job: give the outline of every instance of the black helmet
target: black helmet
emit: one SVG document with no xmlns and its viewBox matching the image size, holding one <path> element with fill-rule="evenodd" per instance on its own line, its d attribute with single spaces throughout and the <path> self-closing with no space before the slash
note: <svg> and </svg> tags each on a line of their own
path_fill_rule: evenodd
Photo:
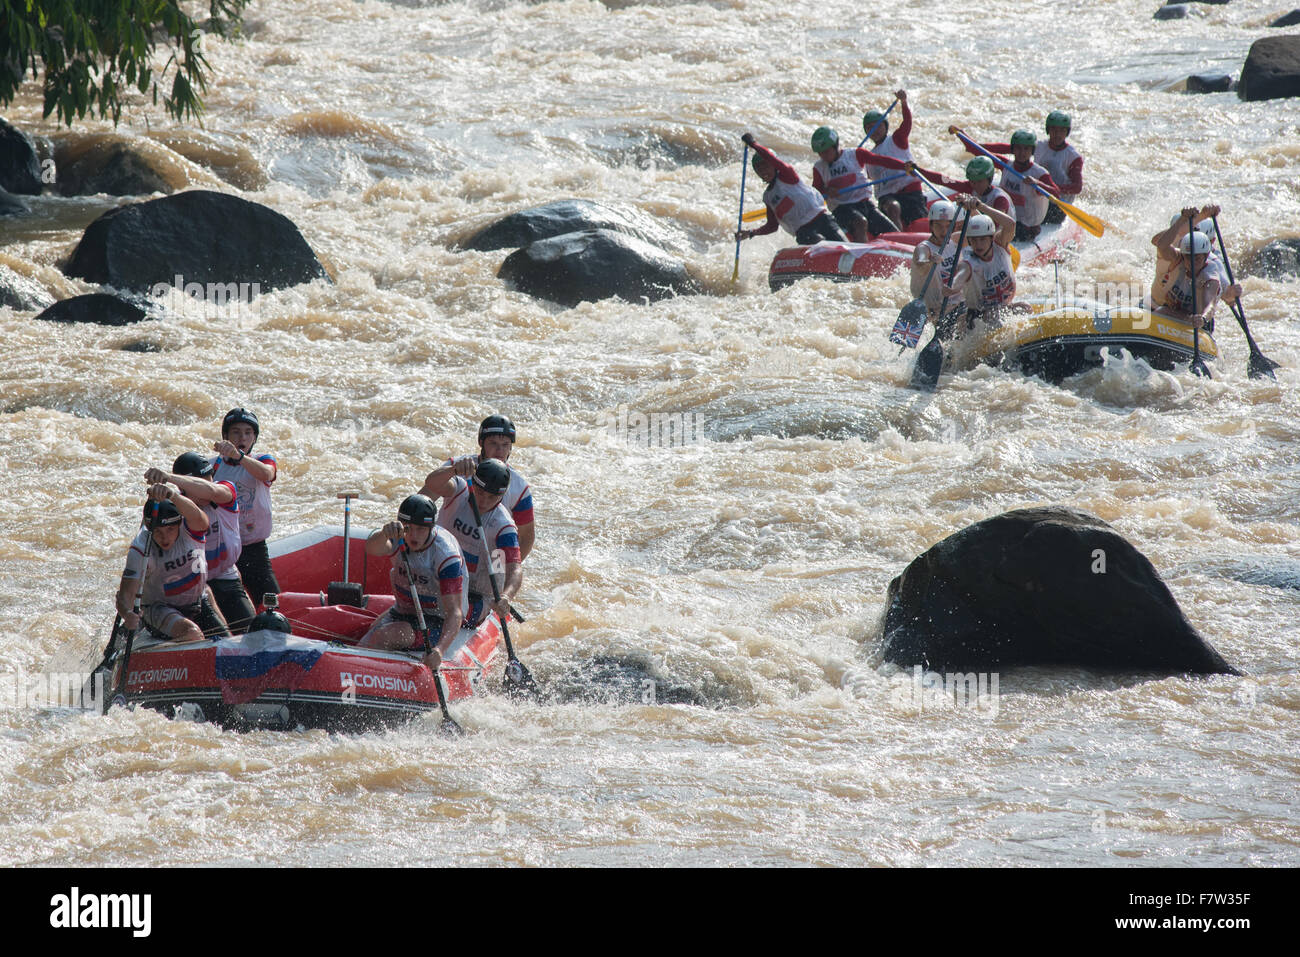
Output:
<svg viewBox="0 0 1300 957">
<path fill-rule="evenodd" d="M 282 614 L 274 610 L 265 610 L 254 617 L 249 623 L 248 631 L 268 630 L 286 633 L 291 633 L 292 627 L 288 619 Z"/>
<path fill-rule="evenodd" d="M 478 465 L 475 474 L 475 484 L 490 494 L 495 495 L 503 495 L 509 487 L 510 479 L 510 472 L 508 466 L 494 459 L 482 459 Z"/>
<path fill-rule="evenodd" d="M 516 428 L 510 419 L 502 415 L 493 414 L 484 419 L 480 425 L 478 433 L 478 441 L 481 446 L 486 436 L 491 435 L 504 435 L 509 438 L 512 443 L 516 441 Z"/>
<path fill-rule="evenodd" d="M 173 474 L 187 476 L 206 478 L 214 473 L 215 468 L 211 460 L 200 453 L 194 452 L 186 452 L 177 458 L 173 465 Z"/>
<path fill-rule="evenodd" d="M 425 495 L 416 493 L 407 497 L 400 505 L 398 515 L 399 520 L 415 525 L 428 526 L 434 526 L 437 512 L 435 503 Z"/>
<path fill-rule="evenodd" d="M 230 410 L 223 419 L 222 426 L 222 437 L 226 438 L 229 428 L 234 424 L 240 423 L 250 425 L 254 431 L 255 441 L 260 437 L 260 427 L 256 415 L 250 411 L 241 407 Z"/>
<path fill-rule="evenodd" d="M 152 526 L 162 526 L 179 523 L 182 517 L 175 505 L 169 501 L 156 501 L 151 499 L 145 504 L 143 513 L 144 521 Z"/>
</svg>

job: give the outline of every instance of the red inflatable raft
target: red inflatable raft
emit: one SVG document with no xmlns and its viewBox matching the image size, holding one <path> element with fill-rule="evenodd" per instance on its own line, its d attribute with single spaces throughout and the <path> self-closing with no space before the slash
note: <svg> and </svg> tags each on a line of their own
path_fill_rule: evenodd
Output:
<svg viewBox="0 0 1300 957">
<path fill-rule="evenodd" d="M 349 568 L 361 586 L 357 605 L 330 601 L 330 585 L 343 580 L 343 528 L 324 526 L 270 544 L 271 561 L 282 590 L 278 610 L 291 621 L 293 634 L 262 630 L 232 637 L 182 644 L 150 638 L 142 632 L 133 642 L 125 690 L 126 702 L 197 720 L 211 720 L 228 727 L 324 728 L 330 730 L 363 730 L 391 724 L 440 709 L 433 679 L 419 652 L 378 651 L 355 646 L 374 620 L 393 604 L 388 561 L 364 553 L 365 533 L 353 532 L 349 538 Z M 440 670 L 451 702 L 468 697 L 497 661 L 500 626 L 492 614 L 476 629 L 462 628 Z M 114 659 L 109 688 L 114 688 L 119 673 Z"/>
<path fill-rule="evenodd" d="M 801 278 L 816 277 L 845 281 L 887 277 L 910 262 L 915 245 L 929 236 L 928 231 L 908 231 L 882 234 L 866 243 L 822 243 L 784 248 L 775 255 L 769 270 L 769 287 L 775 292 Z M 1067 244 L 1079 242 L 1083 235 L 1082 228 L 1067 218 L 1063 223 L 1044 225 L 1035 241 L 1013 242 L 1021 255 L 1021 267 L 1047 265 Z M 911 225 L 929 229 L 922 220 Z"/>
</svg>

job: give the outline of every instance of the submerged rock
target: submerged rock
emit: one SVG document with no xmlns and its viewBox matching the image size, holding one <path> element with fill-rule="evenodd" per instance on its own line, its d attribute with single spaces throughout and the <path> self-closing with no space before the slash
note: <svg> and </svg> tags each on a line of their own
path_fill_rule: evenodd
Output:
<svg viewBox="0 0 1300 957">
<path fill-rule="evenodd" d="M 519 248 L 534 242 L 584 230 L 601 229 L 622 233 L 665 248 L 673 244 L 673 237 L 658 221 L 634 207 L 617 207 L 581 199 L 569 199 L 555 202 L 511 214 L 476 233 L 462 244 L 465 249 L 484 251 Z"/>
<path fill-rule="evenodd" d="M 1300 276 L 1300 238 L 1278 239 L 1261 248 L 1252 258 L 1249 271 L 1267 278 L 1282 279 Z"/>
<path fill-rule="evenodd" d="M 113 209 L 90 224 L 64 270 L 67 275 L 130 292 L 149 293 L 159 284 L 194 284 L 246 290 L 252 295 L 329 277 L 296 226 L 285 216 L 264 206 L 233 196 L 205 190 L 194 190 Z"/>
<path fill-rule="evenodd" d="M 1300 24 L 1300 9 L 1294 9 L 1290 12 L 1280 17 L 1269 25 L 1272 28 L 1281 28 Z"/>
<path fill-rule="evenodd" d="M 1154 672 L 1160 674 L 1239 674 L 1194 629 L 1149 561 L 1101 519 L 1063 506 L 1015 510 L 965 528 L 927 550 L 890 583 L 883 633 L 884 660 L 906 667 L 918 665 L 937 671 L 985 671 L 1024 665 L 1084 667 L 1110 671 Z"/>
<path fill-rule="evenodd" d="M 1226 92 L 1232 90 L 1232 77 L 1227 74 L 1197 74 L 1188 76 L 1185 87 L 1186 92 L 1192 94 L 1200 94 Z"/>
<path fill-rule="evenodd" d="M 97 293 L 78 296 L 56 302 L 36 316 L 37 320 L 65 323 L 83 322 L 111 326 L 124 326 L 147 318 L 146 310 L 137 305 L 108 294 Z"/>
<path fill-rule="evenodd" d="M 631 302 L 657 301 L 670 296 L 699 293 L 699 288 L 682 263 L 658 247 L 632 236 L 606 229 L 591 229 L 534 242 L 510 254 L 500 268 L 498 275 L 522 292 L 567 306 L 617 297 Z"/>
<path fill-rule="evenodd" d="M 1185 3 L 1176 3 L 1174 4 L 1167 4 L 1157 9 L 1153 16 L 1154 20 L 1166 20 L 1183 19 L 1188 17 L 1189 13 L 1188 5 Z"/>
<path fill-rule="evenodd" d="M 1300 35 L 1267 36 L 1252 43 L 1242 70 L 1237 94 L 1242 100 L 1251 101 L 1300 96 Z"/>
</svg>

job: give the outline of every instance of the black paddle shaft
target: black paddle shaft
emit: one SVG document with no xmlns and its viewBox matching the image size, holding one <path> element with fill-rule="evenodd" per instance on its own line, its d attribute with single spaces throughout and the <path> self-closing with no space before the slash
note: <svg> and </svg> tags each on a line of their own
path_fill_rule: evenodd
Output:
<svg viewBox="0 0 1300 957">
<path fill-rule="evenodd" d="M 500 618 L 500 625 L 506 647 L 508 658 L 506 673 L 506 682 L 535 694 L 538 690 L 535 682 L 528 670 L 516 656 L 509 633 L 507 615 Z M 491 584 L 494 602 L 499 603 L 501 599 L 501 594 L 492 565 L 492 549 L 488 542 L 481 514 L 474 495 L 472 484 L 466 493 L 474 515 L 480 538 L 480 544 L 484 551 L 483 559 L 488 565 L 488 576 Z"/>
<path fill-rule="evenodd" d="M 1252 336 L 1245 319 L 1244 311 L 1239 298 L 1230 303 L 1230 310 L 1236 318 L 1246 338 L 1250 352 L 1248 367 L 1248 376 L 1252 378 L 1268 377 L 1277 380 L 1273 371 L 1279 364 L 1264 356 Z M 1212 220 L 1229 283 L 1235 285 L 1235 280 L 1216 216 Z"/>
<path fill-rule="evenodd" d="M 422 609 L 422 601 L 417 584 L 410 565 L 409 549 L 404 538 L 398 542 L 411 591 L 419 630 L 424 642 L 426 655 L 432 652 L 434 648 Z M 431 671 L 440 708 L 444 717 L 443 726 L 454 733 L 463 733 L 461 727 L 451 717 L 448 709 L 446 693 L 439 667 L 432 667 Z"/>
<path fill-rule="evenodd" d="M 1194 216 L 1188 216 L 1188 245 L 1190 261 L 1191 289 L 1191 313 L 1194 321 L 1197 314 L 1197 274 L 1194 249 L 1195 227 Z M 1197 375 L 1212 378 L 1199 353 L 1199 327 L 1193 324 L 1194 350 L 1190 369 Z"/>
</svg>

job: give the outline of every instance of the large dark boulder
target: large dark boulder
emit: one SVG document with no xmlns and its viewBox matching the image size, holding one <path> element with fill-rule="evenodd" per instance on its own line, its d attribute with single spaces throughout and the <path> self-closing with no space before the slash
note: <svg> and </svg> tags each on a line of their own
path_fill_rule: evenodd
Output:
<svg viewBox="0 0 1300 957">
<path fill-rule="evenodd" d="M 1263 247 L 1252 257 L 1248 272 L 1272 279 L 1285 279 L 1300 276 L 1300 238 L 1278 239 Z"/>
<path fill-rule="evenodd" d="M 567 306 L 616 297 L 632 302 L 656 301 L 673 295 L 699 293 L 698 285 L 688 274 L 683 264 L 660 248 L 637 238 L 607 229 L 592 229 L 534 242 L 508 255 L 497 274 L 520 291 Z"/>
<path fill-rule="evenodd" d="M 883 658 L 903 666 L 920 665 L 939 672 L 985 671 L 1027 665 L 1087 667 L 1100 670 L 1176 674 L 1239 674 L 1196 632 L 1149 561 L 1101 519 L 1063 506 L 1015 510 L 973 525 L 941 541 L 913 561 L 890 585 L 883 634 Z"/>
<path fill-rule="evenodd" d="M 476 233 L 461 245 L 466 249 L 483 251 L 520 248 L 534 242 L 576 232 L 598 229 L 620 232 L 658 246 L 668 247 L 674 244 L 674 238 L 658 221 L 634 207 L 617 207 L 585 200 L 572 199 L 559 201 L 511 214 Z"/>
<path fill-rule="evenodd" d="M 1241 100 L 1253 101 L 1277 98 L 1300 96 L 1300 35 L 1283 35 L 1263 38 L 1255 41 L 1249 51 L 1239 80 L 1238 95 Z"/>
<path fill-rule="evenodd" d="M 233 196 L 204 190 L 195 190 L 111 210 L 90 224 L 64 270 L 67 275 L 127 291 L 148 293 L 158 284 L 191 283 L 229 287 L 246 284 L 251 295 L 329 277 L 294 224 L 283 215 L 264 206 Z"/>
<path fill-rule="evenodd" d="M 40 283 L 19 274 L 7 266 L 0 264 L 0 306 L 6 306 L 20 312 L 38 311 L 52 305 L 55 300 Z"/>
<path fill-rule="evenodd" d="M 78 296 L 57 302 L 36 316 L 37 320 L 65 323 L 84 322 L 110 326 L 124 326 L 147 318 L 146 310 L 137 305 L 107 294 L 96 293 Z"/>
<path fill-rule="evenodd" d="M 39 195 L 42 189 L 41 168 L 35 145 L 30 136 L 0 118 L 0 191 L 25 195 Z"/>
</svg>

